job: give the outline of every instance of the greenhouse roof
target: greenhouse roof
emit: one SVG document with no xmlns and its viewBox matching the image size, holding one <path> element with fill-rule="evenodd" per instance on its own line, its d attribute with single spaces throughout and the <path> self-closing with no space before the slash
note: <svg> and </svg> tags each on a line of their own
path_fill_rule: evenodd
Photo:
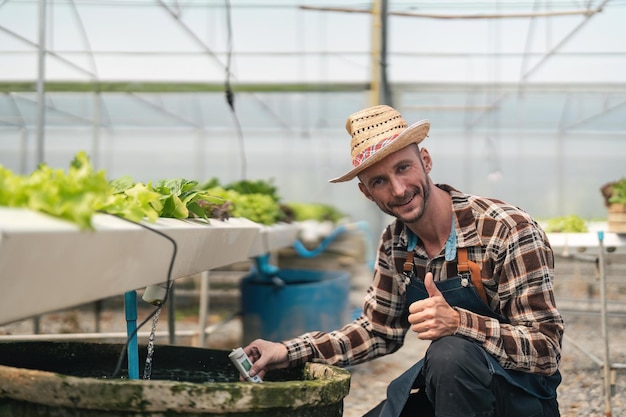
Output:
<svg viewBox="0 0 626 417">
<path fill-rule="evenodd" d="M 297 125 L 294 114 L 308 111 L 319 112 L 318 123 L 340 128 L 356 96 L 362 97 L 372 89 L 389 89 L 385 101 L 401 106 L 403 111 L 435 118 L 448 129 L 518 129 L 613 134 L 624 135 L 626 115 L 626 86 L 625 1 L 461 1 L 436 2 L 380 1 L 292 1 L 274 2 L 251 0 L 245 2 L 149 0 L 4 0 L 0 6 L 0 127 L 33 129 L 44 111 L 46 127 L 61 127 L 98 125 L 111 128 L 142 127 L 149 129 L 167 127 L 218 128 L 231 122 L 224 91 L 234 92 L 241 122 L 251 127 L 276 127 Z M 327 104 L 318 107 L 301 103 L 303 93 Z M 345 105 L 327 103 L 346 100 Z"/>
</svg>

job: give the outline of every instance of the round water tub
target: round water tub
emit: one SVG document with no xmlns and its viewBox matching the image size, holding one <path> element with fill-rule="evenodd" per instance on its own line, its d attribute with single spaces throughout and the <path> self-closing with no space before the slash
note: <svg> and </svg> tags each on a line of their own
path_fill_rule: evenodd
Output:
<svg viewBox="0 0 626 417">
<path fill-rule="evenodd" d="M 350 284 L 350 274 L 343 271 L 315 270 L 298 270 L 282 269 L 269 277 L 254 271 L 244 276 L 240 283 L 244 343 L 248 343 L 258 338 L 274 341 L 282 341 L 310 331 L 331 331 L 339 328 L 350 321 L 350 306 L 349 302 Z"/>
<path fill-rule="evenodd" d="M 350 376 L 348 371 L 327 365 L 309 363 L 302 367 L 270 372 L 263 383 L 239 382 L 239 376 L 227 356 L 227 351 L 175 346 L 155 346 L 151 380 L 128 380 L 125 368 L 114 379 L 112 375 L 123 347 L 119 344 L 70 342 L 0 342 L 0 416 L 64 416 L 97 417 L 126 416 L 131 417 L 208 416 L 239 417 L 247 416 L 270 417 L 288 416 L 292 417 L 343 416 L 343 398 L 349 393 Z M 147 348 L 140 346 L 140 364 L 144 365 Z"/>
</svg>

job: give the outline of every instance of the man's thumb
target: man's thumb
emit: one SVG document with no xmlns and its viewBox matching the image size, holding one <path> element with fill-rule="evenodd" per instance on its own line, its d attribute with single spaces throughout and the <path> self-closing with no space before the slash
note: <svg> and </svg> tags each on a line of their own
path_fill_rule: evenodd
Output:
<svg viewBox="0 0 626 417">
<path fill-rule="evenodd" d="M 434 282 L 433 274 L 429 271 L 426 275 L 424 280 L 424 284 L 428 293 L 429 297 L 440 296 L 441 296 L 441 293 L 436 286 Z"/>
</svg>

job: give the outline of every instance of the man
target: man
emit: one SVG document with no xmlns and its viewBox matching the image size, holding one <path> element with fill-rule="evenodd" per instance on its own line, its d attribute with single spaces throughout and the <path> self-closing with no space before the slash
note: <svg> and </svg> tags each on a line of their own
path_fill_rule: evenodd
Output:
<svg viewBox="0 0 626 417">
<path fill-rule="evenodd" d="M 365 297 L 362 316 L 334 332 L 313 332 L 279 343 L 256 339 L 244 349 L 254 363 L 250 374 L 264 374 L 267 370 L 297 365 L 311 360 L 344 367 L 394 352 L 402 346 L 405 335 L 410 329 L 418 338 L 432 341 L 423 359 L 390 384 L 385 401 L 366 416 L 489 416 L 506 417 L 559 416 L 555 391 L 561 379 L 558 369 L 564 324 L 553 298 L 553 254 L 545 234 L 527 213 L 503 201 L 464 194 L 447 185 L 435 185 L 429 177 L 433 164 L 429 151 L 418 146 L 428 134 L 430 124 L 426 119 L 409 126 L 395 109 L 382 105 L 357 112 L 348 118 L 346 128 L 351 137 L 352 170 L 330 182 L 343 182 L 358 177 L 360 191 L 384 212 L 396 218 L 382 233 L 373 281 Z"/>
</svg>

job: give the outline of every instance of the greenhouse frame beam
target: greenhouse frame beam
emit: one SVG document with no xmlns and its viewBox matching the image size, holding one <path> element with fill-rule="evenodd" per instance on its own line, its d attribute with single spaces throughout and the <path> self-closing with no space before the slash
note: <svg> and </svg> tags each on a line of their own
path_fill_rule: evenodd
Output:
<svg viewBox="0 0 626 417">
<path fill-rule="evenodd" d="M 484 111 L 478 113 L 472 120 L 468 120 L 465 125 L 466 129 L 471 129 L 477 124 L 485 117 L 489 114 L 498 109 L 500 105 L 511 93 L 509 92 L 502 92 L 498 97 L 491 101 L 491 103 L 484 106 Z"/>
<path fill-rule="evenodd" d="M 492 89 L 510 93 L 519 92 L 522 85 L 526 91 L 557 92 L 605 92 L 609 93 L 626 92 L 626 83 L 607 83 L 603 84 L 591 83 L 559 83 L 539 84 L 516 82 L 502 82 L 497 84 L 485 82 L 476 83 L 462 82 L 411 83 L 401 82 L 392 84 L 393 89 L 417 92 L 449 90 L 481 90 Z M 129 82 L 107 81 L 81 82 L 47 81 L 45 89 L 49 92 L 79 92 L 124 93 L 132 92 L 143 93 L 184 93 L 217 92 L 223 93 L 225 87 L 220 83 L 155 82 Z M 235 93 L 301 92 L 366 92 L 369 88 L 369 83 L 260 83 L 238 84 L 232 87 Z M 36 83 L 29 81 L 0 82 L 0 93 L 35 92 Z"/>
<path fill-rule="evenodd" d="M 10 102 L 15 112 L 19 117 L 14 124 L 9 120 L 5 121 L 0 118 L 0 122 L 4 123 L 5 125 L 13 127 L 26 128 L 26 124 L 25 121 L 24 116 L 20 110 L 19 106 L 16 103 L 16 93 L 9 93 L 5 95 L 7 95 L 11 98 Z"/>
<path fill-rule="evenodd" d="M 519 83 L 522 88 L 526 88 L 526 83 L 529 77 L 534 73 L 571 39 L 581 28 L 585 26 L 596 13 L 586 14 L 585 17 L 570 33 L 566 35 L 547 53 L 529 70 L 522 75 Z M 471 128 L 474 126 L 489 114 L 491 114 L 491 111 L 486 111 L 479 114 L 472 120 L 467 123 L 467 127 Z M 496 98 L 494 99 L 489 107 L 495 108 L 506 98 L 509 93 L 504 92 Z M 595 9 L 598 11 L 602 11 L 604 7 L 610 0 L 605 0 Z"/>
<path fill-rule="evenodd" d="M 39 38 L 38 53 L 38 64 L 37 95 L 37 121 L 36 160 L 38 164 L 42 164 L 45 159 L 44 151 L 45 133 L 45 108 L 46 104 L 45 95 L 45 75 L 46 39 L 46 0 L 39 0 L 39 29 L 38 34 Z"/>
<path fill-rule="evenodd" d="M 393 84 L 393 91 L 401 105 L 403 97 L 417 93 L 424 95 L 441 94 L 450 98 L 432 103 L 424 100 L 406 102 L 406 110 L 435 112 L 445 117 L 444 113 L 452 113 L 454 129 L 483 131 L 495 128 L 484 122 L 467 127 L 468 120 L 483 112 L 488 113 L 503 108 L 508 112 L 527 101 L 518 95 L 528 95 L 536 98 L 546 94 L 562 104 L 571 95 L 570 105 L 562 110 L 567 112 L 551 126 L 542 125 L 542 131 L 612 135 L 624 135 L 624 130 L 616 121 L 626 109 L 623 102 L 626 98 L 626 83 L 587 84 L 575 85 L 564 83 L 542 84 L 526 84 L 521 92 L 520 84 L 513 82 L 497 84 L 487 83 L 460 83 L 452 84 L 440 82 L 436 84 L 424 83 Z M 81 128 L 93 127 L 92 142 L 96 147 L 99 140 L 100 128 L 124 129 L 145 128 L 153 123 L 159 129 L 193 129 L 200 127 L 203 132 L 212 131 L 213 125 L 208 126 L 193 112 L 189 112 L 187 107 L 178 107 L 179 100 L 202 100 L 207 94 L 183 94 L 181 98 L 176 94 L 177 84 L 169 84 L 163 94 L 161 86 L 150 86 L 150 90 L 140 88 L 138 94 L 104 92 L 89 83 L 79 83 L 75 85 L 65 85 L 56 92 L 48 91 L 46 99 L 48 118 L 46 129 Z M 24 127 L 34 136 L 36 93 L 31 90 L 20 93 L 5 93 L 0 96 L 7 110 L 0 118 L 0 125 L 4 130 Z M 143 116 L 136 120 L 130 120 L 122 114 L 115 114 L 115 121 L 107 115 L 106 107 L 110 100 L 121 100 L 128 104 L 132 103 Z M 75 108 L 69 104 L 75 99 L 90 100 L 94 103 L 92 112 L 90 106 Z M 483 100 L 486 95 L 503 97 L 496 107 L 489 107 L 491 100 Z M 354 83 L 346 88 L 359 90 L 358 95 L 367 94 L 367 86 L 363 84 L 356 88 Z M 213 101 L 224 93 L 220 87 L 209 93 Z M 229 130 L 232 126 L 227 118 L 220 122 L 220 126 Z M 577 113 L 572 106 L 585 103 L 584 112 Z M 290 129 L 290 126 L 273 123 L 272 127 Z M 605 126 L 604 117 L 609 111 L 613 114 L 605 121 L 610 124 Z M 251 95 L 242 96 L 242 100 L 255 100 Z M 306 91 L 320 91 L 309 85 Z M 15 112 L 16 102 L 22 114 Z M 79 91 L 73 94 L 63 94 L 68 91 Z M 271 106 L 263 112 L 276 110 Z M 344 86 L 333 86 L 337 90 Z"/>
<path fill-rule="evenodd" d="M 591 10 L 575 13 L 568 14 L 581 14 L 585 15 L 584 20 L 558 43 L 546 54 L 541 58 L 537 64 L 520 77 L 520 84 L 523 88 L 528 77 L 535 72 L 551 57 L 560 49 L 586 24 L 590 21 L 592 16 L 603 10 L 605 5 L 611 0 L 604 0 L 595 10 Z M 467 122 L 466 127 L 471 130 L 474 126 L 489 114 L 498 108 L 498 104 L 502 102 L 510 93 L 504 92 L 494 99 L 490 105 L 485 106 L 485 110 L 471 120 Z M 531 13 L 526 16 L 498 15 L 483 15 L 483 18 L 508 17 L 546 17 L 539 13 Z M 438 15 L 418 14 L 410 14 L 414 17 L 434 17 Z M 367 12 L 366 10 L 344 9 L 338 11 L 344 11 Z M 474 15 L 457 15 L 453 18 L 467 18 Z M 397 12 L 389 12 L 390 15 L 395 15 Z M 451 18 L 451 15 L 446 18 Z"/>
<path fill-rule="evenodd" d="M 467 51 L 457 52 L 413 51 L 395 51 L 388 53 L 389 56 L 451 58 L 476 58 L 509 57 L 532 56 L 542 57 L 546 54 L 542 52 L 520 52 L 512 51 L 490 52 Z M 369 53 L 358 51 L 342 50 L 326 51 L 320 50 L 298 51 L 286 51 L 264 50 L 238 50 L 235 55 L 250 57 L 274 57 L 297 56 L 307 57 L 314 56 L 340 57 L 345 56 L 362 56 Z M 190 57 L 197 56 L 199 52 L 167 50 L 163 51 L 119 50 L 90 50 L 90 55 L 111 56 L 154 56 Z M 625 51 L 561 51 L 558 56 L 565 57 L 622 57 L 626 55 Z M 85 55 L 85 51 L 55 49 L 55 52 L 64 56 L 79 55 Z M 13 50 L 11 54 L 30 54 L 29 50 Z M 215 51 L 215 55 L 226 55 L 226 51 Z"/>
<path fill-rule="evenodd" d="M 58 54 L 53 51 L 46 50 L 46 55 L 51 56 L 69 66 L 91 77 L 96 77 L 96 74 L 70 61 Z M 0 25 L 0 30 L 29 45 L 36 49 L 40 48 L 38 44 L 30 41 L 27 39 L 4 27 Z"/>
<path fill-rule="evenodd" d="M 551 57 L 566 44 L 571 40 L 573 36 L 587 24 L 596 13 L 586 15 L 584 19 L 568 34 L 563 37 L 560 42 L 544 55 L 544 57 L 521 77 L 523 82 L 526 80 L 534 73 Z M 604 7 L 611 0 L 604 0 L 597 8 L 598 11 L 601 11 Z"/>
<path fill-rule="evenodd" d="M 164 107 L 154 103 L 142 97 L 135 93 L 129 93 L 129 95 L 141 102 L 145 105 L 154 109 L 160 112 L 181 122 L 186 125 L 200 129 L 204 129 L 203 126 L 193 121 L 187 119 L 164 108 Z"/>
<path fill-rule="evenodd" d="M 97 66 L 86 29 L 75 2 L 74 0 L 70 0 L 71 8 L 76 18 L 78 28 L 79 28 L 81 35 L 85 48 L 88 52 L 88 56 L 94 75 L 93 77 L 97 79 L 98 77 L 97 72 L 98 74 Z"/>
<path fill-rule="evenodd" d="M 586 117 L 582 118 L 575 122 L 569 124 L 565 126 L 561 127 L 561 130 L 566 131 L 588 122 L 612 112 L 622 107 L 626 106 L 626 100 L 609 107 L 605 105 L 601 110 L 596 113 Z"/>
<path fill-rule="evenodd" d="M 523 13 L 510 13 L 488 14 L 439 14 L 427 13 L 405 12 L 388 12 L 389 15 L 407 17 L 411 17 L 435 19 L 490 19 L 513 18 L 555 17 L 557 16 L 580 15 L 584 15 L 588 16 L 598 13 L 602 11 L 602 7 L 594 9 L 582 9 L 558 11 Z M 321 7 L 301 5 L 300 8 L 304 10 L 327 11 L 353 13 L 372 13 L 367 9 L 361 9 L 334 7 Z"/>
<path fill-rule="evenodd" d="M 50 92 L 75 92 L 126 93 L 130 92 L 163 93 L 224 92 L 224 84 L 218 83 L 158 82 L 130 82 L 106 81 L 80 82 L 46 81 L 46 90 Z M 352 92 L 365 91 L 369 89 L 369 84 L 364 83 L 260 83 L 258 84 L 238 84 L 233 86 L 233 92 L 238 93 L 283 92 Z M 0 82 L 0 92 L 10 93 L 17 92 L 35 92 L 37 83 L 28 81 L 17 81 L 15 82 Z"/>
<path fill-rule="evenodd" d="M 179 15 L 170 9 L 162 0 L 158 0 L 159 3 L 177 23 L 185 33 L 205 51 L 207 55 L 214 59 L 226 73 L 224 83 L 222 89 L 225 93 L 235 93 L 230 84 L 230 80 L 235 78 L 231 71 L 229 62 L 223 63 L 219 58 L 199 36 L 188 26 L 180 19 Z M 284 127 L 288 127 L 288 125 L 279 115 L 275 113 L 258 97 L 254 96 L 275 120 Z M 233 115 L 235 112 L 233 98 L 229 98 L 227 94 L 227 101 L 232 109 Z"/>
<path fill-rule="evenodd" d="M 191 39 L 199 46 L 204 50 L 206 54 L 219 64 L 221 68 L 227 70 L 230 76 L 230 70 L 209 47 L 206 43 L 202 41 L 199 36 L 184 23 L 180 19 L 179 15 L 172 11 L 162 0 L 158 0 L 159 5 L 175 20 L 180 27 L 187 35 Z"/>
<path fill-rule="evenodd" d="M 78 121 L 83 122 L 87 125 L 94 124 L 92 119 L 82 117 L 75 114 L 64 111 L 57 108 L 48 104 L 44 104 L 44 110 L 50 110 L 62 115 L 67 116 Z M 38 101 L 26 97 L 22 97 L 17 95 L 13 95 L 14 100 L 15 98 L 36 104 L 38 103 Z"/>
</svg>

